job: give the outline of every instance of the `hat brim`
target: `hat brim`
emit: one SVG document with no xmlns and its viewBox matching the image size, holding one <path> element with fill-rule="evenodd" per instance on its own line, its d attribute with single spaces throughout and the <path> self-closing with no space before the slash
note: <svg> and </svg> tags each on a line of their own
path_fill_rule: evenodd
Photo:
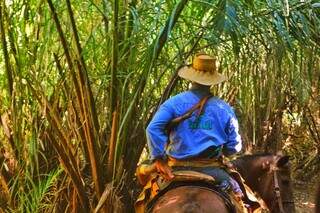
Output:
<svg viewBox="0 0 320 213">
<path fill-rule="evenodd" d="M 208 72 L 204 72 L 196 70 L 191 66 L 184 66 L 178 71 L 178 75 L 182 78 L 204 85 L 210 86 L 215 85 L 227 80 L 227 77 L 217 72 L 212 73 Z"/>
</svg>

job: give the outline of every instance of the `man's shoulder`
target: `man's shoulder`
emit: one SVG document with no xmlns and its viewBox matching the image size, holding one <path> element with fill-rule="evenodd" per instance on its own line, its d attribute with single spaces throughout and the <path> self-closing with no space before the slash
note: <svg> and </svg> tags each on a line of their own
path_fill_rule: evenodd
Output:
<svg viewBox="0 0 320 213">
<path fill-rule="evenodd" d="M 187 109 L 188 109 L 198 102 L 197 97 L 190 92 L 191 91 L 185 91 L 173 96 L 167 100 L 162 104 L 162 107 L 165 108 L 174 109 L 178 114 L 183 112 Z"/>
<path fill-rule="evenodd" d="M 173 103 L 177 102 L 181 103 L 186 101 L 187 100 L 193 99 L 196 97 L 192 94 L 193 93 L 189 91 L 186 91 L 179 93 L 173 96 L 166 101 L 170 102 L 174 102 Z"/>
<path fill-rule="evenodd" d="M 220 108 L 221 109 L 225 110 L 230 113 L 233 113 L 233 107 L 228 103 L 222 99 L 216 97 L 212 97 L 210 101 L 209 100 L 209 105 Z"/>
<path fill-rule="evenodd" d="M 230 107 L 230 106 L 227 102 L 220 98 L 213 96 L 210 101 L 211 102 L 215 104 L 217 104 L 223 106 Z"/>
</svg>

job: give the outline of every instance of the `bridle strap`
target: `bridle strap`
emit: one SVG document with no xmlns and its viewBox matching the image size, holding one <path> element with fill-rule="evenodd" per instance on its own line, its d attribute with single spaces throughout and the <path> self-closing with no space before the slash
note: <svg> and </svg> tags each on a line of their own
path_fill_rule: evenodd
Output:
<svg viewBox="0 0 320 213">
<path fill-rule="evenodd" d="M 279 207 L 280 213 L 285 213 L 284 209 L 281 195 L 280 188 L 277 175 L 277 169 L 272 170 L 274 171 L 274 191 L 276 195 L 277 201 Z"/>
</svg>

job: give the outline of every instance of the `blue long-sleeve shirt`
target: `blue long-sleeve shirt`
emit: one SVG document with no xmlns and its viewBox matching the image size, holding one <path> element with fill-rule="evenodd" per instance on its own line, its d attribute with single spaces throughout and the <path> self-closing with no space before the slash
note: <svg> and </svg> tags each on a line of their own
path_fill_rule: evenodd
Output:
<svg viewBox="0 0 320 213">
<path fill-rule="evenodd" d="M 170 156 L 177 159 L 184 159 L 197 156 L 198 155 L 209 147 L 220 147 L 223 145 L 224 154 L 230 155 L 240 151 L 242 147 L 241 138 L 238 132 L 238 121 L 232 108 L 227 103 L 220 99 L 215 97 L 210 98 L 205 105 L 201 115 L 199 117 L 196 110 L 191 117 L 183 121 L 171 131 L 170 135 L 169 137 L 166 131 L 166 126 L 171 120 L 184 114 L 191 108 L 201 100 L 204 96 L 209 95 L 199 90 L 189 90 L 172 97 L 162 104 L 149 124 L 146 131 L 149 150 L 151 155 L 151 159 L 163 158 L 166 155 Z M 170 137 L 170 142 L 168 143 Z"/>
</svg>

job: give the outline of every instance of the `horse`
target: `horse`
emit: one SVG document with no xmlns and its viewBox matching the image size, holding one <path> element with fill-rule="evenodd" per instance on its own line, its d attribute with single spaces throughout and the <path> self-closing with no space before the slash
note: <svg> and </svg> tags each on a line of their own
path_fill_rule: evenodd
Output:
<svg viewBox="0 0 320 213">
<path fill-rule="evenodd" d="M 248 186 L 261 197 L 266 204 L 268 208 L 271 213 L 294 213 L 295 211 L 291 177 L 290 171 L 289 156 L 275 155 L 261 154 L 259 155 L 247 155 L 239 158 L 234 161 L 233 160 L 233 164 L 241 175 L 245 181 Z"/>
<path fill-rule="evenodd" d="M 262 198 L 271 213 L 295 213 L 291 183 L 289 161 L 289 157 L 285 156 L 268 154 L 257 154 L 255 155 L 247 155 L 240 157 L 232 162 L 233 166 L 241 175 L 245 181 L 246 184 Z M 172 189 L 171 189 L 157 198 L 148 212 L 157 213 L 164 213 L 168 212 L 173 213 L 210 213 L 215 212 L 224 213 L 235 212 L 235 210 L 232 211 L 226 203 L 226 201 L 220 194 L 206 187 L 191 185 L 183 185 Z"/>
</svg>

